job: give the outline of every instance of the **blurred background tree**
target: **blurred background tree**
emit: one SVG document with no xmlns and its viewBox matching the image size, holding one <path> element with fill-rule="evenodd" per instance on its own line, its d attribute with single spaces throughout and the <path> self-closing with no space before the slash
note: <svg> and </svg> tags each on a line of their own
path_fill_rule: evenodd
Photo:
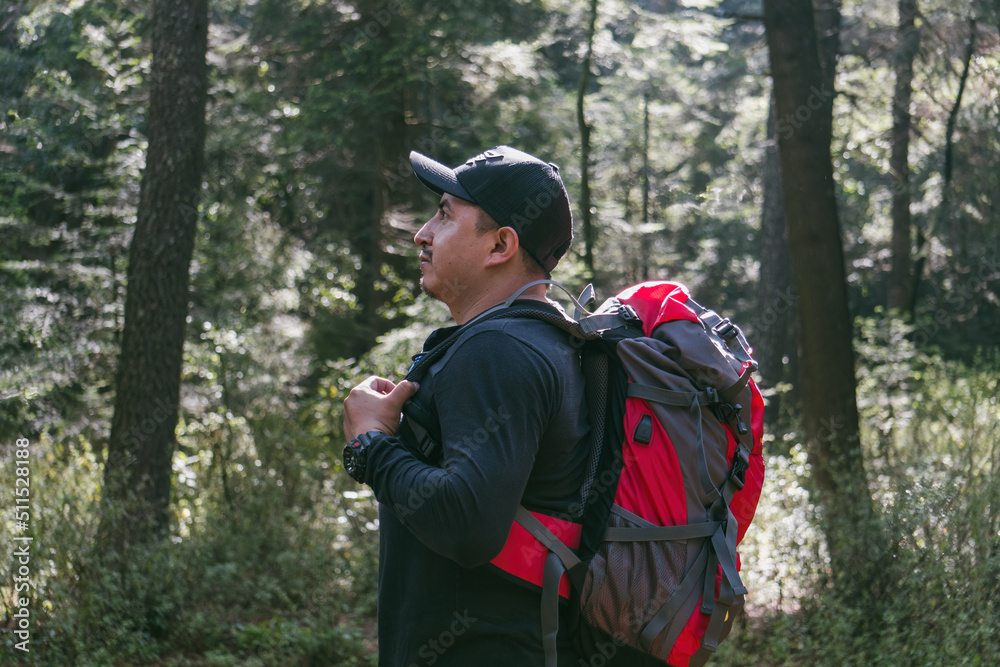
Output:
<svg viewBox="0 0 1000 667">
<path fill-rule="evenodd" d="M 149 139 L 127 269 L 127 291 L 121 348 L 116 376 L 115 407 L 104 475 L 104 503 L 116 506 L 114 512 L 106 512 L 101 538 L 119 547 L 128 542 L 166 534 L 170 523 L 168 515 L 183 352 L 188 304 L 189 272 L 197 223 L 196 207 L 204 168 L 205 106 L 207 91 L 207 54 L 208 0 L 169 1 L 152 5 L 152 55 L 146 130 Z"/>
<path fill-rule="evenodd" d="M 9 488 L 15 438 L 32 440 L 32 533 L 40 550 L 31 655 L 13 649 L 11 587 L 0 587 L 0 659 L 43 664 L 372 665 L 377 525 L 373 499 L 341 472 L 340 402 L 351 385 L 367 374 L 399 375 L 430 330 L 448 323 L 447 310 L 420 294 L 412 237 L 435 203 L 412 176 L 406 156 L 413 148 L 451 165 L 496 144 L 511 144 L 559 163 L 574 206 L 578 239 L 553 276 L 576 290 L 592 279 L 602 297 L 641 279 L 675 279 L 743 325 L 756 348 L 767 398 L 769 483 L 742 555 L 752 592 L 747 612 L 715 661 L 719 664 L 991 664 L 1000 658 L 994 637 L 1000 626 L 1000 444 L 995 331 L 1000 323 L 1000 105 L 1000 9 L 980 0 L 816 0 L 815 25 L 829 111 L 827 201 L 835 202 L 837 234 L 819 243 L 843 269 L 811 262 L 795 270 L 843 296 L 840 333 L 846 412 L 856 405 L 858 428 L 846 430 L 855 459 L 828 480 L 859 493 L 880 519 L 881 554 L 895 562 L 873 596 L 830 595 L 837 577 L 870 543 L 828 530 L 837 505 L 811 450 L 807 330 L 829 308 L 793 278 L 788 230 L 815 232 L 819 220 L 785 208 L 791 175 L 777 149 L 818 120 L 808 98 L 772 106 L 772 74 L 802 53 L 769 51 L 761 0 L 613 0 L 333 1 L 215 0 L 209 4 L 204 172 L 192 214 L 195 225 L 165 539 L 134 550 L 110 572 L 98 532 L 130 285 L 127 259 L 139 229 L 141 176 L 151 157 L 152 3 L 138 0 L 0 0 L 0 332 L 0 485 Z M 0 576 L 10 581 L 10 545 L 0 542 Z M 584 243 L 584 187 L 592 241 Z M 590 132 L 585 153 L 578 107 Z"/>
</svg>

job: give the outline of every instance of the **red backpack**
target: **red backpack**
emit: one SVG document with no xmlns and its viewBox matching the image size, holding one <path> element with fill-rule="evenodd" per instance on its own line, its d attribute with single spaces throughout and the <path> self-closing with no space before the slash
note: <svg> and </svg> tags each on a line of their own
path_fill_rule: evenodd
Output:
<svg viewBox="0 0 1000 667">
<path fill-rule="evenodd" d="M 763 399 L 750 375 L 757 367 L 743 334 L 732 322 L 695 303 L 682 284 L 649 281 L 624 290 L 590 315 L 579 302 L 594 298 L 590 285 L 576 304 L 575 320 L 512 303 L 528 286 L 549 281 L 538 281 L 523 287 L 502 306 L 475 321 L 506 317 L 529 317 L 545 320 L 571 333 L 580 344 L 593 437 L 587 477 L 581 491 L 580 511 L 561 518 L 520 508 L 502 552 L 490 562 L 498 569 L 542 590 L 542 634 L 547 667 L 555 667 L 560 598 L 569 601 L 567 617 L 582 656 L 592 665 L 664 665 L 694 667 L 705 663 L 728 633 L 747 592 L 740 578 L 737 548 L 753 518 L 765 475 L 762 455 Z M 421 359 L 406 377 L 414 380 L 428 359 Z"/>
</svg>

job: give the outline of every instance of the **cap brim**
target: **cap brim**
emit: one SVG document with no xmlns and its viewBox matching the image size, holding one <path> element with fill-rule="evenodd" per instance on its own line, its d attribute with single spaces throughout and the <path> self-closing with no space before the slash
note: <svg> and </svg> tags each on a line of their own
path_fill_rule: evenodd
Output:
<svg viewBox="0 0 1000 667">
<path fill-rule="evenodd" d="M 424 185 L 438 194 L 448 193 L 467 201 L 473 201 L 471 196 L 458 180 L 454 170 L 415 151 L 410 152 L 410 161 L 415 174 Z"/>
</svg>

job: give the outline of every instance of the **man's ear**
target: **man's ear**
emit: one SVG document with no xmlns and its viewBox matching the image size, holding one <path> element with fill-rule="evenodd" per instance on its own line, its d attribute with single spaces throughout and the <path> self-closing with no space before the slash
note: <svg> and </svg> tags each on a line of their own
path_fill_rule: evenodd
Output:
<svg viewBox="0 0 1000 667">
<path fill-rule="evenodd" d="M 491 232 L 494 239 L 494 244 L 486 261 L 486 266 L 496 266 L 510 261 L 517 256 L 519 249 L 519 239 L 515 230 L 510 227 L 502 227 Z"/>
</svg>

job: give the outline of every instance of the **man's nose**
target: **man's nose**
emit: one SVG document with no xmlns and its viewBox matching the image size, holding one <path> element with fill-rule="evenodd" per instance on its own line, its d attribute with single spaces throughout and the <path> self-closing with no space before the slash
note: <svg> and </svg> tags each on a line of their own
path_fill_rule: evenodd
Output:
<svg viewBox="0 0 1000 667">
<path fill-rule="evenodd" d="M 429 232 L 428 227 L 429 223 L 425 223 L 418 231 L 415 235 L 414 239 L 415 243 L 419 246 L 430 245 L 432 236 Z"/>
</svg>

